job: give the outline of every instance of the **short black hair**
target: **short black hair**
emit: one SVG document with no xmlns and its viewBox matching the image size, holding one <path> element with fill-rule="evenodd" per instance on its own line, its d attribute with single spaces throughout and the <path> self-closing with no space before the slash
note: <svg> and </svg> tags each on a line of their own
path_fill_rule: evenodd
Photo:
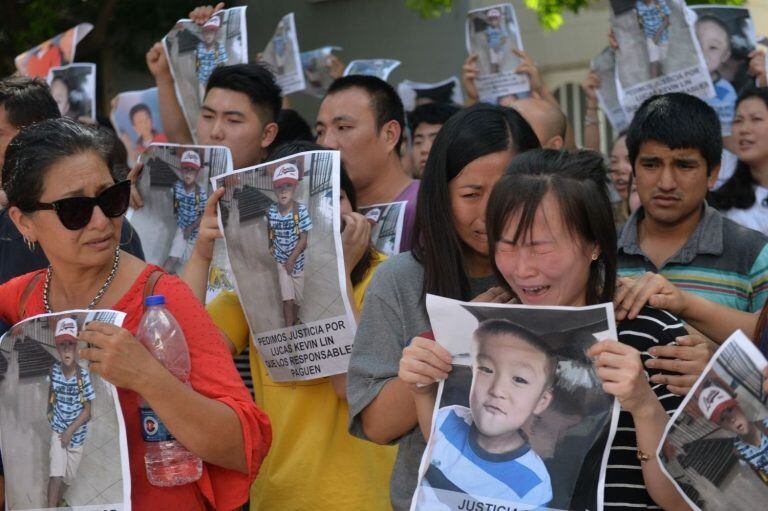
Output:
<svg viewBox="0 0 768 511">
<path fill-rule="evenodd" d="M 0 104 L 5 110 L 9 123 L 18 129 L 23 127 L 46 119 L 59 118 L 61 114 L 57 105 L 51 94 L 49 86 L 41 78 L 15 77 L 8 77 L 0 81 Z"/>
<path fill-rule="evenodd" d="M 145 103 L 140 103 L 133 106 L 129 111 L 129 118 L 133 123 L 133 118 L 136 113 L 143 111 L 147 113 L 152 118 L 152 113 L 150 109 Z"/>
<path fill-rule="evenodd" d="M 315 137 L 310 126 L 307 122 L 296 110 L 290 109 L 281 109 L 277 118 L 278 132 L 273 144 L 274 148 L 285 143 L 299 140 L 311 142 L 315 142 Z"/>
<path fill-rule="evenodd" d="M 363 89 L 371 98 L 371 106 L 374 112 L 377 130 L 381 130 L 385 124 L 393 120 L 399 124 L 401 131 L 400 139 L 395 147 L 395 151 L 399 154 L 405 127 L 405 113 L 402 101 L 393 87 L 385 81 L 375 76 L 363 75 L 348 75 L 337 79 L 329 86 L 326 96 L 354 88 Z"/>
<path fill-rule="evenodd" d="M 212 88 L 217 88 L 239 92 L 246 94 L 259 112 L 264 114 L 263 120 L 265 124 L 277 121 L 282 102 L 282 92 L 273 74 L 263 63 L 248 63 L 216 67 L 207 82 L 205 91 L 207 95 Z"/>
<path fill-rule="evenodd" d="M 439 103 L 429 103 L 418 106 L 411 112 L 407 114 L 408 121 L 411 134 L 415 133 L 418 126 L 422 123 L 441 125 L 445 124 L 451 116 L 460 110 L 459 106 L 451 104 Z"/>
<path fill-rule="evenodd" d="M 486 213 L 486 227 L 490 254 L 494 272 L 502 286 L 510 290 L 495 261 L 496 249 L 506 229 L 508 220 L 519 213 L 520 219 L 517 229 L 510 241 L 514 243 L 525 240 L 530 233 L 537 212 L 546 195 L 551 193 L 558 199 L 562 220 L 573 238 L 598 245 L 600 252 L 596 260 L 591 264 L 586 288 L 586 301 L 588 306 L 613 301 L 617 276 L 617 237 L 607 185 L 607 172 L 604 159 L 600 153 L 584 150 L 572 152 L 549 149 L 537 149 L 515 156 L 503 177 L 495 185 L 488 201 Z"/>
<path fill-rule="evenodd" d="M 44 177 L 48 170 L 61 159 L 74 155 L 92 151 L 104 162 L 115 181 L 120 177 L 114 171 L 113 160 L 113 145 L 116 141 L 113 136 L 104 130 L 92 127 L 64 117 L 40 121 L 22 128 L 10 143 L 6 151 L 2 177 L 2 188 L 6 193 L 9 207 L 15 206 L 26 212 L 34 211 L 43 191 Z"/>
<path fill-rule="evenodd" d="M 716 112 L 703 100 L 688 94 L 676 92 L 651 97 L 644 102 L 636 113 L 628 129 L 626 140 L 630 162 L 634 169 L 641 145 L 649 141 L 654 141 L 665 145 L 672 149 L 697 149 L 706 161 L 708 175 L 720 164 L 723 144 L 719 118 Z"/>
</svg>

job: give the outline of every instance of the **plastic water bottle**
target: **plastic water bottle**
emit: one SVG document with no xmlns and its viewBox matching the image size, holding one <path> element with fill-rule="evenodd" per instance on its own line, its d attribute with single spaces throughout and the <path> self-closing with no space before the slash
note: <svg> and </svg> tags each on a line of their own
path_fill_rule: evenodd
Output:
<svg viewBox="0 0 768 511">
<path fill-rule="evenodd" d="M 176 486 L 190 483 L 199 479 L 202 474 L 202 460 L 179 443 L 168 431 L 146 401 L 140 398 L 140 409 L 141 429 L 146 448 L 145 465 L 148 479 L 151 484 L 157 486 Z M 141 320 L 137 333 L 137 338 L 153 355 L 168 370 L 180 380 L 188 385 L 191 364 L 187 344 L 183 332 L 175 318 L 165 307 L 165 297 L 161 295 L 146 297 L 145 302 L 146 310 Z"/>
</svg>

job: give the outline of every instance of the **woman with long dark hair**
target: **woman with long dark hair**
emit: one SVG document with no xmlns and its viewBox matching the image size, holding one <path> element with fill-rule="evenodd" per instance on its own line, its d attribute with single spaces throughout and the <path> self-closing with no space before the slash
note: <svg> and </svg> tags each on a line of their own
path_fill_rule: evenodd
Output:
<svg viewBox="0 0 768 511">
<path fill-rule="evenodd" d="M 734 174 L 717 190 L 711 193 L 709 199 L 710 204 L 722 211 L 729 218 L 744 226 L 768 234 L 768 143 L 768 88 L 762 87 L 749 90 L 741 95 L 737 100 L 736 111 L 732 127 L 732 136 L 738 161 Z"/>
<path fill-rule="evenodd" d="M 549 306 L 585 306 L 613 301 L 617 271 L 617 241 L 606 183 L 606 172 L 601 154 L 589 151 L 572 153 L 541 149 L 517 157 L 493 190 L 488 203 L 486 225 L 493 270 L 503 287 L 526 305 Z M 606 340 L 593 345 L 588 352 L 605 391 L 617 398 L 622 407 L 618 431 L 612 441 L 605 478 L 604 503 L 614 509 L 631 509 L 659 506 L 665 509 L 687 509 L 685 502 L 662 472 L 654 454 L 667 422 L 667 415 L 676 409 L 682 399 L 654 381 L 660 371 L 644 364 L 649 358 L 648 352 L 674 343 L 688 333 L 678 319 L 664 311 L 645 307 L 639 317 L 617 324 L 618 342 Z M 426 339 L 416 338 L 410 347 L 404 349 L 399 376 L 412 390 L 416 399 L 423 432 L 429 436 L 428 420 L 436 397 L 436 381 L 446 378 L 451 368 L 451 358 L 446 349 Z M 569 509 L 593 509 L 602 449 L 589 456 L 581 471 L 581 481 Z"/>
<path fill-rule="evenodd" d="M 491 189 L 515 155 L 540 146 L 536 135 L 520 114 L 513 110 L 491 105 L 475 105 L 454 115 L 438 133 L 426 164 L 419 193 L 412 251 L 394 256 L 380 267 L 369 288 L 356 336 L 348 374 L 348 397 L 351 419 L 350 431 L 355 435 L 381 444 L 399 443 L 398 457 L 391 477 L 390 490 L 393 507 L 397 510 L 408 509 L 416 484 L 418 466 L 425 443 L 419 431 L 414 401 L 410 388 L 396 377 L 402 349 L 416 336 L 431 329 L 426 312 L 424 296 L 429 293 L 451 298 L 469 300 L 481 294 L 486 301 L 500 294 L 497 285 L 489 259 L 485 219 L 485 209 Z"/>
</svg>

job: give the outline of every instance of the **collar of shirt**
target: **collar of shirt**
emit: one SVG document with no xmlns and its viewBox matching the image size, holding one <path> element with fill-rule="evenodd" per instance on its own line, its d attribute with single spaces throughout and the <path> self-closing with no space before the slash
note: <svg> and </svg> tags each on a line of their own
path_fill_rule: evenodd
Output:
<svg viewBox="0 0 768 511">
<path fill-rule="evenodd" d="M 704 213 L 695 230 L 680 250 L 666 261 L 666 263 L 690 264 L 696 256 L 701 254 L 718 255 L 723 254 L 723 218 L 720 212 L 704 202 Z M 637 255 L 646 256 L 639 245 L 638 230 L 638 223 L 644 216 L 644 208 L 640 207 L 629 218 L 620 233 L 618 241 L 618 251 L 630 255 Z"/>
</svg>

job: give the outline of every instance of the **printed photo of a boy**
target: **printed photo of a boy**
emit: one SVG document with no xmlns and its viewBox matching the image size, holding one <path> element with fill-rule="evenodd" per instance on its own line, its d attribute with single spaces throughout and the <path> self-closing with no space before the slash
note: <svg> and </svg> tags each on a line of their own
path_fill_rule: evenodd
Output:
<svg viewBox="0 0 768 511">
<path fill-rule="evenodd" d="M 504 53 L 509 37 L 506 29 L 502 23 L 502 17 L 500 9 L 489 9 L 487 16 L 487 20 L 488 24 L 484 31 L 489 52 L 489 59 L 491 66 L 491 73 L 496 73 L 500 72 L 500 64 L 504 57 Z"/>
<path fill-rule="evenodd" d="M 308 243 L 308 233 L 313 225 L 306 206 L 293 199 L 299 182 L 299 171 L 296 165 L 288 162 L 277 167 L 273 175 L 273 188 L 277 202 L 270 206 L 267 213 L 269 243 L 270 251 L 276 263 L 283 306 L 283 314 L 285 326 L 292 326 L 299 323 L 299 309 L 303 298 L 305 253 Z"/>
<path fill-rule="evenodd" d="M 465 494 L 474 499 L 490 499 L 508 502 L 518 509 L 533 509 L 547 505 L 552 500 L 553 494 L 549 473 L 542 459 L 531 447 L 522 427 L 528 420 L 543 413 L 551 405 L 556 378 L 557 358 L 537 335 L 506 319 L 490 319 L 481 323 L 474 334 L 471 346 L 472 379 L 469 397 L 469 408 L 455 404 L 438 410 L 435 422 L 431 462 L 424 477 L 418 505 L 419 509 L 443 509 L 444 505 L 432 488 Z"/>
<path fill-rule="evenodd" d="M 163 266 L 168 272 L 172 273 L 176 271 L 177 267 L 184 264 L 191 254 L 198 236 L 200 224 L 207 200 L 207 192 L 205 186 L 198 185 L 198 178 L 201 168 L 201 159 L 199 153 L 193 150 L 188 150 L 183 152 L 180 162 L 181 178 L 174 183 L 172 191 L 174 213 L 177 223 L 177 228 L 169 254 Z"/>
<path fill-rule="evenodd" d="M 637 0 L 636 9 L 638 22 L 645 36 L 649 65 L 649 71 L 651 78 L 656 78 L 662 75 L 663 69 L 663 63 L 667 56 L 669 41 L 670 10 L 666 0 Z"/>
<path fill-rule="evenodd" d="M 51 365 L 48 407 L 47 413 L 50 426 L 52 430 L 49 452 L 50 465 L 47 500 L 49 508 L 69 506 L 63 496 L 74 481 L 83 455 L 83 448 L 87 433 L 87 424 L 91 416 L 92 403 L 95 398 L 95 394 L 88 371 L 77 364 L 77 343 L 78 329 L 77 322 L 71 318 L 63 318 L 57 322 L 55 332 L 55 342 L 59 360 Z"/>
<path fill-rule="evenodd" d="M 200 93 L 200 101 L 204 97 L 205 87 L 207 82 L 215 68 L 221 65 L 225 65 L 228 59 L 228 54 L 224 42 L 217 41 L 222 22 L 221 17 L 217 16 L 213 16 L 202 26 L 202 40 L 198 42 L 196 50 L 196 64 Z"/>
<path fill-rule="evenodd" d="M 710 385 L 702 390 L 698 399 L 698 406 L 704 417 L 722 429 L 736 435 L 733 439 L 734 448 L 738 455 L 756 471 L 761 474 L 761 479 L 768 484 L 768 418 L 756 421 L 750 421 L 740 405 L 737 399 L 724 389 L 716 385 Z"/>
</svg>

